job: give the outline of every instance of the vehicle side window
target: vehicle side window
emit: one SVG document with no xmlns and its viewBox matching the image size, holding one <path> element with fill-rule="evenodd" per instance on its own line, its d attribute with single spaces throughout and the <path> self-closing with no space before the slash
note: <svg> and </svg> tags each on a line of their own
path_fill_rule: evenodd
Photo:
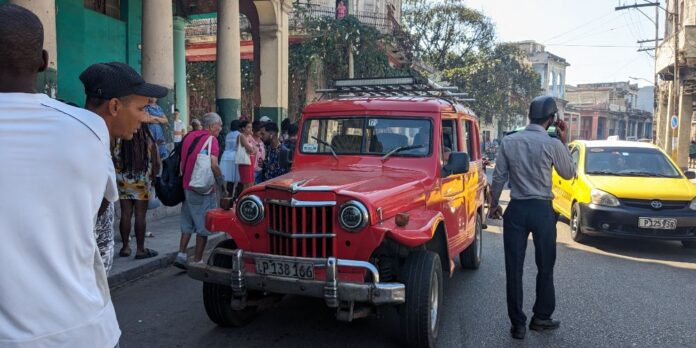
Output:
<svg viewBox="0 0 696 348">
<path fill-rule="evenodd" d="M 578 167 L 580 153 L 579 149 L 575 147 L 571 147 L 571 157 L 576 169 L 580 169 Z"/>
<path fill-rule="evenodd" d="M 475 127 L 473 122 L 469 120 L 461 120 L 462 128 L 464 131 L 464 146 L 465 148 L 461 151 L 468 153 L 472 161 L 477 160 L 479 152 L 476 148 L 476 140 L 478 136 L 477 132 L 475 131 Z"/>
<path fill-rule="evenodd" d="M 457 152 L 458 148 L 457 125 L 455 120 L 442 120 L 442 142 L 441 157 L 442 161 L 441 165 L 445 165 L 449 159 L 449 154 L 452 152 Z"/>
</svg>

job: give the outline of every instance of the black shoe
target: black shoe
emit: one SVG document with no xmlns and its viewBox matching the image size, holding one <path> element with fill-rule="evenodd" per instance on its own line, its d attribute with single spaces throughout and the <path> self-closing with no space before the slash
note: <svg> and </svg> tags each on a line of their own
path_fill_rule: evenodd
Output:
<svg viewBox="0 0 696 348">
<path fill-rule="evenodd" d="M 514 339 L 524 339 L 526 334 L 526 327 L 523 325 L 513 325 L 510 330 L 511 334 Z"/>
<path fill-rule="evenodd" d="M 548 319 L 541 319 L 533 317 L 529 325 L 529 329 L 537 331 L 548 330 L 552 330 L 556 329 L 560 327 L 560 321 L 556 320 Z"/>
</svg>

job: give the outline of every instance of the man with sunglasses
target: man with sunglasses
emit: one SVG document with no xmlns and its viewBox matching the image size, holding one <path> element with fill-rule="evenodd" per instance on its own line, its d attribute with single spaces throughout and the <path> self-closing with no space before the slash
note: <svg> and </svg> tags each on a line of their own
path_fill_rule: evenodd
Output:
<svg viewBox="0 0 696 348">
<path fill-rule="evenodd" d="M 567 129 L 564 121 L 555 119 L 558 111 L 553 97 L 543 96 L 534 99 L 530 105 L 529 124 L 524 130 L 504 137 L 498 151 L 492 186 L 492 202 L 489 214 L 500 213 L 499 200 L 505 184 L 509 179 L 511 200 L 504 214 L 504 245 L 507 289 L 507 301 L 508 313 L 512 325 L 511 332 L 513 338 L 520 339 L 525 338 L 527 318 L 523 310 L 523 268 L 528 236 L 532 233 L 535 249 L 535 255 L 538 271 L 536 283 L 536 301 L 533 308 L 534 315 L 529 325 L 530 330 L 552 330 L 560 327 L 560 321 L 550 319 L 555 309 L 555 293 L 553 281 L 553 271 L 556 255 L 556 228 L 557 216 L 552 207 L 552 165 L 564 179 L 571 179 L 575 174 L 575 166 L 566 145 Z M 548 128 L 555 125 L 558 138 L 550 137 L 547 132 Z"/>
</svg>

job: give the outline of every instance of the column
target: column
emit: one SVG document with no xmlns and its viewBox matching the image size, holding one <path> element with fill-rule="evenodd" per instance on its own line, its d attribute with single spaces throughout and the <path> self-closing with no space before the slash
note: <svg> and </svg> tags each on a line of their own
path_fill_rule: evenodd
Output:
<svg viewBox="0 0 696 348">
<path fill-rule="evenodd" d="M 173 26 L 174 30 L 173 34 L 174 56 L 174 70 L 176 97 L 176 107 L 180 112 L 180 118 L 184 125 L 189 125 L 188 108 L 188 101 L 186 77 L 186 58 L 185 39 L 186 19 L 179 17 L 175 17 L 173 20 Z"/>
<path fill-rule="evenodd" d="M 56 7 L 55 0 L 10 0 L 11 3 L 24 7 L 37 15 L 43 25 L 44 35 L 44 42 L 43 47 L 48 53 L 48 67 L 46 71 L 38 75 L 37 80 L 37 92 L 41 92 L 55 98 L 57 94 L 57 73 L 58 67 L 57 60 L 58 56 L 57 49 L 56 20 Z"/>
<path fill-rule="evenodd" d="M 680 90 L 679 109 L 679 125 L 675 135 L 678 137 L 677 143 L 678 145 L 676 151 L 676 161 L 678 166 L 684 170 L 688 169 L 690 137 L 691 133 L 691 127 L 693 110 L 692 101 L 692 96 L 686 94 L 682 86 Z"/>
<path fill-rule="evenodd" d="M 670 82 L 669 93 L 667 103 L 666 117 L 664 118 L 663 127 L 665 134 L 663 150 L 669 155 L 672 156 L 672 145 L 673 137 L 671 125 L 671 117 L 673 113 L 674 105 L 674 98 L 673 94 L 677 92 L 675 86 Z"/>
<path fill-rule="evenodd" d="M 287 117 L 288 97 L 288 48 L 289 33 L 288 22 L 288 13 L 293 5 L 289 2 L 273 1 L 255 1 L 261 20 L 259 31 L 260 41 L 261 95 L 261 103 L 257 117 L 267 116 L 275 122 L 279 123 Z M 272 16 L 275 20 L 268 20 Z M 273 14 L 270 13 L 272 7 Z"/>
<path fill-rule="evenodd" d="M 240 21 L 239 0 L 219 0 L 218 5 L 217 44 L 216 102 L 217 110 L 223 121 L 223 137 L 229 130 L 230 124 L 232 120 L 239 119 L 241 111 L 241 74 Z"/>
<path fill-rule="evenodd" d="M 148 0 L 142 2 L 142 75 L 147 82 L 157 84 L 166 87 L 169 91 L 167 96 L 158 100 L 158 104 L 162 107 L 171 124 L 173 115 L 175 98 L 174 91 L 174 66 L 173 23 L 172 2 L 168 0 Z M 165 129 L 166 136 L 170 141 L 172 131 Z"/>
<path fill-rule="evenodd" d="M 598 138 L 598 128 L 599 118 L 598 113 L 595 112 L 592 118 L 591 130 L 590 139 L 587 140 L 597 140 Z"/>
</svg>

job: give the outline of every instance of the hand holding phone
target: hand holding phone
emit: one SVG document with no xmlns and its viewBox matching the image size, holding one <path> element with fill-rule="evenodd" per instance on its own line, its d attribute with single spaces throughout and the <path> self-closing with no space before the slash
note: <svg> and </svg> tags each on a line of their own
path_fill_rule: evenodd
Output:
<svg viewBox="0 0 696 348">
<path fill-rule="evenodd" d="M 559 119 L 553 124 L 556 128 L 556 132 L 560 141 L 565 144 L 567 140 L 567 126 L 564 120 Z"/>
</svg>

